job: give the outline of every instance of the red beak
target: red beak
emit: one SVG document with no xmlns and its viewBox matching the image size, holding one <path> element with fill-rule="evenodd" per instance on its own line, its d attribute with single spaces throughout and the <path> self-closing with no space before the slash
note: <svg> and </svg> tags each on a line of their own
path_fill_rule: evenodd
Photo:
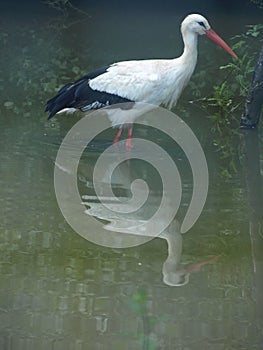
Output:
<svg viewBox="0 0 263 350">
<path fill-rule="evenodd" d="M 207 30 L 206 31 L 206 36 L 213 41 L 219 46 L 222 48 L 231 55 L 235 58 L 237 59 L 238 58 L 236 54 L 234 52 L 225 42 L 222 38 L 211 29 Z"/>
</svg>

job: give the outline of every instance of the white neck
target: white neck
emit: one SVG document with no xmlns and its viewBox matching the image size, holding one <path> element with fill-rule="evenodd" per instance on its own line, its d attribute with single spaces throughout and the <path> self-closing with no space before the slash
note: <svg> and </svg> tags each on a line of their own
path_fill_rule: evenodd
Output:
<svg viewBox="0 0 263 350">
<path fill-rule="evenodd" d="M 168 256 L 166 261 L 164 262 L 168 265 L 171 265 L 173 269 L 175 265 L 177 267 L 180 263 L 182 251 L 182 235 L 179 233 L 175 232 L 171 233 L 165 232 L 163 235 L 167 242 L 168 248 Z"/>
<path fill-rule="evenodd" d="M 197 34 L 186 29 L 182 31 L 182 35 L 184 43 L 184 50 L 183 54 L 179 57 L 171 60 L 169 80 L 171 88 L 169 96 L 162 102 L 170 108 L 175 105 L 182 91 L 187 84 L 194 71 L 196 65 L 197 59 Z"/>
<path fill-rule="evenodd" d="M 197 39 L 198 34 L 188 30 L 184 30 L 183 32 L 182 30 L 182 34 L 184 45 L 184 51 L 181 57 L 182 60 L 187 63 L 192 65 L 194 70 L 197 60 L 197 43 L 198 37 Z"/>
</svg>

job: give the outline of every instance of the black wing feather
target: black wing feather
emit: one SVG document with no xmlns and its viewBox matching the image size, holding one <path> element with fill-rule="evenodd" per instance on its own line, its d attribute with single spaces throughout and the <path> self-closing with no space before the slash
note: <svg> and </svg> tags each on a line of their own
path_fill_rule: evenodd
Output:
<svg viewBox="0 0 263 350">
<path fill-rule="evenodd" d="M 51 119 L 56 113 L 65 108 L 75 108 L 83 110 L 81 111 L 86 111 L 90 109 L 97 109 L 109 105 L 127 102 L 133 102 L 125 98 L 112 94 L 91 89 L 89 85 L 89 81 L 102 74 L 106 73 L 110 65 L 96 70 L 84 76 L 75 82 L 73 83 L 69 83 L 62 87 L 54 97 L 47 101 L 46 107 L 45 111 L 50 113 L 47 119 Z"/>
</svg>

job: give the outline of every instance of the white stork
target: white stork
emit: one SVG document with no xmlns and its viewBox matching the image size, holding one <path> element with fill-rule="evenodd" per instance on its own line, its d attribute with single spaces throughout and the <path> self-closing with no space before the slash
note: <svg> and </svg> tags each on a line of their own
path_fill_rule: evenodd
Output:
<svg viewBox="0 0 263 350">
<path fill-rule="evenodd" d="M 206 18 L 199 14 L 190 14 L 183 21 L 181 25 L 181 31 L 184 44 L 184 49 L 183 53 L 180 57 L 173 59 L 162 59 L 136 60 L 124 61 L 112 64 L 89 73 L 73 83 L 69 83 L 62 87 L 54 97 L 47 102 L 46 109 L 49 113 L 48 119 L 52 118 L 56 113 L 68 112 L 72 112 L 78 109 L 84 112 L 94 109 L 98 109 L 110 105 L 128 102 L 141 102 L 158 106 L 162 104 L 170 108 L 174 106 L 194 71 L 197 60 L 197 41 L 198 35 L 205 35 L 235 58 L 238 57 L 232 50 L 211 28 Z M 112 125 L 114 126 L 118 125 L 120 128 L 113 142 L 119 141 L 124 125 L 128 125 L 128 135 L 127 144 L 129 147 L 132 134 L 132 122 L 135 120 L 120 122 L 111 117 Z"/>
</svg>

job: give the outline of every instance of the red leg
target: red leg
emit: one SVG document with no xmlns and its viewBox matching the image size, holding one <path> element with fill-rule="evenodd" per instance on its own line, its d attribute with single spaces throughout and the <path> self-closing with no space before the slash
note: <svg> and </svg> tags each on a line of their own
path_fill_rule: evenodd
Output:
<svg viewBox="0 0 263 350">
<path fill-rule="evenodd" d="M 132 146 L 132 126 L 129 126 L 128 129 L 128 133 L 126 141 L 126 151 L 127 165 L 129 166 L 130 162 L 129 164 L 130 157 L 130 153 Z"/>
<path fill-rule="evenodd" d="M 132 146 L 132 132 L 133 128 L 134 127 L 130 126 L 128 128 L 128 133 L 126 143 L 126 151 L 129 152 L 131 150 Z"/>
<path fill-rule="evenodd" d="M 114 141 L 114 145 L 115 144 L 118 142 L 123 131 L 123 128 L 120 128 L 116 136 L 115 137 L 113 143 Z"/>
</svg>

